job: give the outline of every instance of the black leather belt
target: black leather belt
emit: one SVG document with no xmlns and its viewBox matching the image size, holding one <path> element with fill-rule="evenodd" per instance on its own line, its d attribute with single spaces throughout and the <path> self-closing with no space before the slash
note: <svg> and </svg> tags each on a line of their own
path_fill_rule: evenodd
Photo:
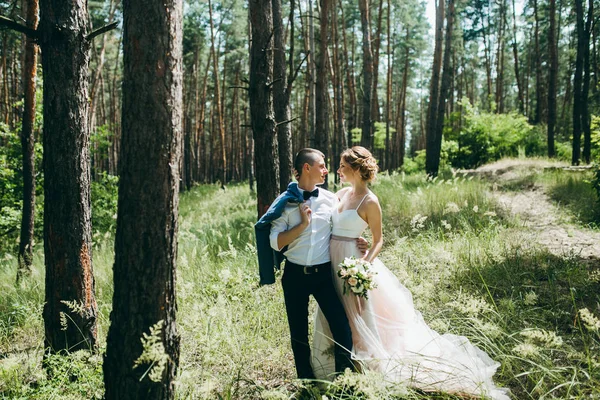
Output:
<svg viewBox="0 0 600 400">
<path fill-rule="evenodd" d="M 320 271 L 324 271 L 329 268 L 330 268 L 332 262 L 328 262 L 316 265 L 302 265 L 296 264 L 287 260 L 286 263 L 286 267 L 298 268 L 302 270 L 304 274 L 308 275 L 312 274 L 317 273 Z"/>
</svg>

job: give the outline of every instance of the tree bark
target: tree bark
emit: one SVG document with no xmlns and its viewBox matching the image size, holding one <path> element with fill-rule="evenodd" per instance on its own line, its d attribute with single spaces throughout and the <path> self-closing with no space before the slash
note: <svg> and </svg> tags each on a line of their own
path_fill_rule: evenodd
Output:
<svg viewBox="0 0 600 400">
<path fill-rule="evenodd" d="M 316 65 L 316 109 L 315 142 L 315 148 L 321 151 L 325 154 L 325 162 L 329 165 L 329 114 L 328 73 L 328 52 L 329 34 L 330 0 L 320 0 L 320 37 L 318 61 Z M 326 180 L 322 187 L 327 188 L 328 181 Z"/>
<path fill-rule="evenodd" d="M 428 175 L 433 176 L 437 175 L 440 154 L 437 150 L 437 141 L 436 132 L 440 94 L 440 74 L 442 66 L 443 34 L 443 24 L 445 12 L 445 0 L 438 0 L 438 5 L 436 11 L 436 22 L 435 43 L 434 56 L 432 70 L 432 77 L 430 83 L 430 95 L 426 126 L 427 131 L 426 136 L 426 171 Z"/>
<path fill-rule="evenodd" d="M 23 166 L 23 203 L 18 261 L 17 283 L 22 274 L 31 272 L 34 228 L 35 203 L 36 195 L 35 191 L 36 187 L 35 170 L 34 129 L 36 102 L 37 54 L 38 47 L 32 38 L 26 37 L 25 42 L 24 89 L 24 106 L 21 135 Z M 38 0 L 27 0 L 27 27 L 34 30 L 38 28 Z"/>
<path fill-rule="evenodd" d="M 374 142 L 374 137 L 372 128 L 371 113 L 371 109 L 373 78 L 373 57 L 371 47 L 371 41 L 369 15 L 369 0 L 359 0 L 359 6 L 361 17 L 363 56 L 363 113 L 361 145 L 372 149 Z"/>
<path fill-rule="evenodd" d="M 521 114 L 525 114 L 523 87 L 520 71 L 518 52 L 517 33 L 516 23 L 515 0 L 512 0 L 512 8 L 513 30 L 512 46 L 514 62 L 514 69 L 515 77 L 517 85 L 518 103 L 519 111 Z"/>
<path fill-rule="evenodd" d="M 285 191 L 292 177 L 292 165 L 291 122 L 285 122 L 291 120 L 291 114 L 289 105 L 290 97 L 286 72 L 285 41 L 284 30 L 281 6 L 281 0 L 272 0 L 274 39 L 274 64 L 273 99 L 275 115 L 278 144 L 279 164 L 280 171 L 279 178 L 279 188 L 280 192 Z M 295 7 L 292 0 L 291 9 L 292 14 Z M 293 25 L 293 14 L 289 21 Z M 290 58 L 293 58 L 293 54 L 290 54 Z M 293 35 L 291 39 L 293 41 Z"/>
<path fill-rule="evenodd" d="M 181 0 L 166 0 L 159 2 L 128 0 L 123 3 L 124 22 L 123 135 L 120 175 L 117 226 L 115 242 L 114 284 L 113 307 L 103 368 L 107 399 L 173 399 L 179 358 L 180 339 L 176 327 L 176 262 L 177 256 L 179 161 L 181 156 L 182 116 L 182 25 L 183 4 Z M 143 359 L 136 365 L 143 352 L 142 337 L 150 332 L 151 327 L 159 328 L 155 335 L 160 346 L 157 356 Z"/>
<path fill-rule="evenodd" d="M 556 0 L 549 0 L 549 33 L 548 37 L 549 59 L 550 63 L 548 85 L 548 126 L 547 130 L 548 152 L 548 157 L 555 157 L 555 134 L 557 110 L 556 97 L 558 70 L 558 60 L 556 34 Z"/>
<path fill-rule="evenodd" d="M 590 38 L 592 26 L 592 22 L 594 17 L 594 9 L 593 0 L 588 0 L 588 13 L 585 25 L 584 34 L 584 60 L 583 64 L 584 74 L 582 86 L 582 93 L 581 97 L 582 105 L 582 112 L 581 117 L 584 140 L 583 147 L 583 159 L 586 164 L 589 164 L 591 160 L 591 119 L 589 109 L 590 70 Z"/>
<path fill-rule="evenodd" d="M 45 327 L 45 347 L 48 352 L 72 351 L 80 349 L 95 349 L 97 341 L 97 306 L 94 292 L 95 286 L 92 266 L 90 185 L 90 166 L 88 114 L 88 72 L 90 52 L 90 44 L 87 39 L 88 15 L 85 0 L 75 0 L 68 2 L 55 0 L 41 2 L 41 19 L 40 26 L 44 90 L 44 126 L 43 139 L 44 161 L 44 243 L 46 274 L 45 285 L 45 301 L 43 314 Z"/>
<path fill-rule="evenodd" d="M 585 36 L 583 4 L 583 0 L 575 0 L 576 18 L 577 50 L 576 55 L 574 80 L 573 89 L 573 130 L 572 165 L 579 165 L 581 156 L 581 142 L 582 122 L 583 104 L 582 91 L 584 62 L 585 56 Z"/>
<path fill-rule="evenodd" d="M 256 182 L 257 190 L 257 212 L 259 219 L 265 212 L 278 194 L 279 172 L 277 144 L 272 92 L 270 85 L 273 75 L 273 55 L 271 42 L 273 30 L 272 7 L 271 0 L 249 0 L 249 10 L 252 32 L 252 39 L 250 53 L 250 78 L 249 93 L 251 120 L 255 148 L 261 150 L 255 153 Z"/>
<path fill-rule="evenodd" d="M 451 86 L 452 64 L 451 65 L 452 49 L 452 35 L 454 16 L 454 0 L 447 0 L 448 12 L 446 16 L 446 34 L 444 47 L 443 68 L 439 98 L 439 102 L 437 110 L 438 115 L 435 121 L 435 141 L 431 152 L 433 157 L 427 169 L 428 176 L 437 176 L 439 168 L 441 150 L 441 146 L 443 138 L 443 130 L 446 100 L 448 99 Z M 429 157 L 429 145 L 426 152 Z"/>
</svg>

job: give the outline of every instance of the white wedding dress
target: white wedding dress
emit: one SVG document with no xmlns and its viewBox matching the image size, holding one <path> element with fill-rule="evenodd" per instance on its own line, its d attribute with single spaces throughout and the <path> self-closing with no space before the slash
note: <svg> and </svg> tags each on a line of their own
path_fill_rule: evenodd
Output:
<svg viewBox="0 0 600 400">
<path fill-rule="evenodd" d="M 374 260 L 375 281 L 378 286 L 370 291 L 368 301 L 352 294 L 343 294 L 343 280 L 337 276 L 337 265 L 349 256 L 362 257 L 355 241 L 367 227 L 367 223 L 360 217 L 356 209 L 339 212 L 336 208 L 332 215 L 333 233 L 330 248 L 336 289 L 344 307 L 351 327 L 353 340 L 352 358 L 360 362 L 363 368 L 382 373 L 388 383 L 399 383 L 426 391 L 440 391 L 482 398 L 508 400 L 508 389 L 496 388 L 492 378 L 499 365 L 484 352 L 469 342 L 467 338 L 450 334 L 441 335 L 427 326 L 420 313 L 414 307 L 411 294 L 379 259 Z M 322 312 L 317 309 L 311 361 L 317 379 L 331 379 L 334 373 L 333 344 L 328 324 Z"/>
</svg>

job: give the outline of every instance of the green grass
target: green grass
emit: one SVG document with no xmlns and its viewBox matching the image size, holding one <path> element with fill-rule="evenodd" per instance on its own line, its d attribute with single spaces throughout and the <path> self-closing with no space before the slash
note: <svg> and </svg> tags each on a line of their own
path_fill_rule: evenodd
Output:
<svg viewBox="0 0 600 400">
<path fill-rule="evenodd" d="M 597 316 L 599 272 L 575 257 L 557 257 L 533 245 L 530 238 L 497 206 L 489 194 L 490 182 L 449 176 L 430 182 L 422 175 L 381 175 L 372 190 L 379 195 L 383 210 L 385 246 L 380 258 L 413 293 L 414 301 L 428 323 L 438 331 L 464 335 L 502 364 L 494 378 L 499 385 L 509 387 L 517 399 L 600 397 L 599 334 L 580 324 L 579 310 L 586 307 Z M 280 283 L 259 288 L 252 226 L 256 216 L 256 200 L 246 185 L 231 185 L 225 192 L 212 185 L 197 187 L 181 196 L 180 211 L 178 282 L 178 328 L 182 340 L 177 399 L 288 399 L 294 393 L 303 391 L 305 399 L 382 399 L 455 399 L 455 395 L 423 393 L 398 385 L 388 386 L 377 374 L 351 375 L 326 388 L 302 388 L 295 375 Z M 41 368 L 43 333 L 43 259 L 38 245 L 33 275 L 15 287 L 16 259 L 0 255 L 0 398 L 102 398 L 101 357 L 79 354 L 53 359 L 55 374 L 47 376 Z M 101 351 L 104 351 L 112 293 L 112 237 L 95 234 L 93 252 L 97 294 Z"/>
</svg>

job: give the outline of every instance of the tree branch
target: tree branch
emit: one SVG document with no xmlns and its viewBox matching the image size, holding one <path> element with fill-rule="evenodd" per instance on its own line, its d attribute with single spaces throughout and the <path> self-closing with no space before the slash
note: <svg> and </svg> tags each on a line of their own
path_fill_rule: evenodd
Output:
<svg viewBox="0 0 600 400">
<path fill-rule="evenodd" d="M 294 120 L 298 119 L 298 117 L 294 117 L 294 118 L 284 121 L 282 121 L 276 124 L 276 127 L 280 127 L 278 126 L 282 125 L 293 122 Z"/>
<path fill-rule="evenodd" d="M 95 37 L 100 35 L 106 32 L 116 28 L 118 24 L 118 22 L 114 22 L 112 23 L 104 26 L 94 31 L 87 35 L 86 39 L 91 42 Z"/>
<path fill-rule="evenodd" d="M 299 73 L 301 67 L 308 57 L 310 53 L 310 49 L 296 69 L 294 74 L 293 76 L 289 78 L 288 83 L 287 92 L 290 93 L 292 88 L 292 86 Z"/>
<path fill-rule="evenodd" d="M 12 20 L 3 16 L 0 16 L 0 25 L 19 32 L 24 34 L 34 39 L 38 39 L 39 35 L 38 31 L 27 27 Z"/>
<path fill-rule="evenodd" d="M 269 83 L 267 84 L 267 88 L 269 88 L 269 89 L 277 82 L 281 81 L 282 79 L 283 78 L 278 78 L 276 79 L 275 79 Z"/>
</svg>

